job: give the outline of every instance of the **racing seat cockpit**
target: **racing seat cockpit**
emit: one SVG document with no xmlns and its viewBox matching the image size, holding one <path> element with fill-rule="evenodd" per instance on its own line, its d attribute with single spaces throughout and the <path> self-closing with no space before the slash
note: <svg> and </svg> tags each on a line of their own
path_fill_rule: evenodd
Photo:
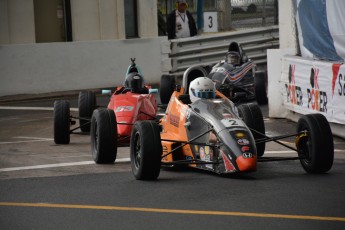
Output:
<svg viewBox="0 0 345 230">
<path fill-rule="evenodd" d="M 240 66 L 245 63 L 248 62 L 248 57 L 246 56 L 244 51 L 243 50 L 242 46 L 237 42 L 231 42 L 228 48 L 228 52 L 234 52 L 238 53 L 239 57 L 239 64 L 238 62 L 239 66 Z"/>
<path fill-rule="evenodd" d="M 143 75 L 142 75 L 140 67 L 136 65 L 135 60 L 135 58 L 131 58 L 131 64 L 128 68 L 126 74 L 124 82 L 124 86 L 122 91 L 121 92 L 121 93 L 125 93 L 129 91 L 134 93 L 145 94 L 149 93 L 149 92 L 148 88 L 145 87 L 145 83 Z"/>
<path fill-rule="evenodd" d="M 199 77 L 207 77 L 208 74 L 206 70 L 201 66 L 194 66 L 190 67 L 184 72 L 182 82 L 183 94 L 178 97 L 178 99 L 182 101 L 185 104 L 190 104 L 191 102 L 189 95 L 189 89 L 190 83 L 194 80 Z"/>
</svg>

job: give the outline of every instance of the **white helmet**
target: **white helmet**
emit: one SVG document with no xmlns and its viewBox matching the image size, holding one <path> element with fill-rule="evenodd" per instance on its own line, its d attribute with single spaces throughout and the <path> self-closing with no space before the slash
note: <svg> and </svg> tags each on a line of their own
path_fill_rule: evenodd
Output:
<svg viewBox="0 0 345 230">
<path fill-rule="evenodd" d="M 205 99 L 212 99 L 216 97 L 216 91 L 215 86 L 213 82 L 210 78 L 204 77 L 200 77 L 198 78 L 197 78 L 190 83 L 189 89 L 189 93 L 191 101 L 192 102 L 194 102 L 202 98 Z"/>
</svg>

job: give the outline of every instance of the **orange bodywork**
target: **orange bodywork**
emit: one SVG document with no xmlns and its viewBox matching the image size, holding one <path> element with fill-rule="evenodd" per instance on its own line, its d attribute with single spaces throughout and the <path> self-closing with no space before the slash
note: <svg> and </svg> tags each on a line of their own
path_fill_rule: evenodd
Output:
<svg viewBox="0 0 345 230">
<path fill-rule="evenodd" d="M 257 167 L 256 169 L 257 163 L 257 158 L 255 154 L 252 158 L 244 158 L 243 156 L 239 156 L 236 160 L 237 165 L 239 169 L 241 172 L 250 171 L 256 171 Z"/>
<path fill-rule="evenodd" d="M 183 88 L 181 88 L 180 92 L 174 91 L 167 108 L 165 116 L 160 120 L 160 124 L 162 125 L 163 129 L 161 133 L 162 144 L 163 148 L 163 156 L 174 149 L 174 143 L 180 141 L 188 141 L 187 133 L 183 126 L 185 123 L 186 113 L 188 109 L 188 105 L 184 104 L 176 98 L 183 92 Z M 185 145 L 181 150 L 185 154 L 183 155 L 190 156 L 193 160 L 193 155 L 189 145 Z M 169 162 L 173 161 L 173 155 L 169 154 L 161 160 L 164 162 Z M 169 141 L 163 141 L 166 140 L 172 140 L 175 142 Z"/>
<path fill-rule="evenodd" d="M 182 95 L 185 90 L 182 86 L 179 91 L 174 91 L 167 108 L 165 116 L 160 120 L 160 124 L 163 128 L 161 135 L 163 150 L 163 156 L 170 152 L 174 149 L 174 144 L 179 141 L 186 142 L 188 141 L 186 130 L 184 126 L 186 118 L 186 113 L 188 109 L 188 105 L 178 100 L 179 95 Z M 192 159 L 194 158 L 191 148 L 189 144 L 184 146 L 178 151 L 182 152 L 183 156 Z M 163 162 L 169 162 L 173 161 L 173 154 L 169 154 L 162 159 Z M 224 95 L 217 91 L 217 97 L 222 97 L 226 98 Z M 171 141 L 164 141 L 166 140 L 173 140 Z"/>
<path fill-rule="evenodd" d="M 163 150 L 162 155 L 162 162 L 169 163 L 181 160 L 196 160 L 192 150 L 190 149 L 198 146 L 187 144 L 185 143 L 189 141 L 186 126 L 189 122 L 185 123 L 189 114 L 189 105 L 178 99 L 185 91 L 185 90 L 182 86 L 179 91 L 174 91 L 167 107 L 164 117 L 159 121 L 162 128 L 161 134 L 161 138 Z M 236 157 L 228 155 L 221 151 L 221 164 L 224 164 L 224 168 L 223 173 L 241 172 L 256 171 L 257 161 L 257 157 L 254 153 L 252 157 L 245 157 L 241 155 Z M 217 98 L 226 98 L 223 94 L 217 91 Z M 209 136 L 210 140 L 217 138 L 212 132 Z M 191 163 L 189 166 L 196 167 L 196 164 Z"/>
</svg>

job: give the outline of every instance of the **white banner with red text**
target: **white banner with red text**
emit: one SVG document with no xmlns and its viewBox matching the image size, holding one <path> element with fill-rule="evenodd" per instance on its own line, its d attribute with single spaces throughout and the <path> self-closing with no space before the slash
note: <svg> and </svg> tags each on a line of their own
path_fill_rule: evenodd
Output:
<svg viewBox="0 0 345 230">
<path fill-rule="evenodd" d="M 294 56 L 284 56 L 282 62 L 281 89 L 283 96 L 283 103 L 286 108 L 301 114 L 318 113 L 325 115 L 329 122 L 345 124 L 345 64 L 337 62 L 328 62 L 316 60 L 308 60 Z"/>
</svg>

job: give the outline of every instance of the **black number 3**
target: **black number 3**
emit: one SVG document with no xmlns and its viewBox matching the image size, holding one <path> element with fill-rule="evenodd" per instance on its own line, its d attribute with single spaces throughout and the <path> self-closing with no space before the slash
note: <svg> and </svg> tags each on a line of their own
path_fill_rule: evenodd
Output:
<svg viewBox="0 0 345 230">
<path fill-rule="evenodd" d="M 211 16 L 209 16 L 208 20 L 209 18 L 209 22 L 208 27 L 211 28 L 213 27 L 213 17 Z"/>
</svg>

